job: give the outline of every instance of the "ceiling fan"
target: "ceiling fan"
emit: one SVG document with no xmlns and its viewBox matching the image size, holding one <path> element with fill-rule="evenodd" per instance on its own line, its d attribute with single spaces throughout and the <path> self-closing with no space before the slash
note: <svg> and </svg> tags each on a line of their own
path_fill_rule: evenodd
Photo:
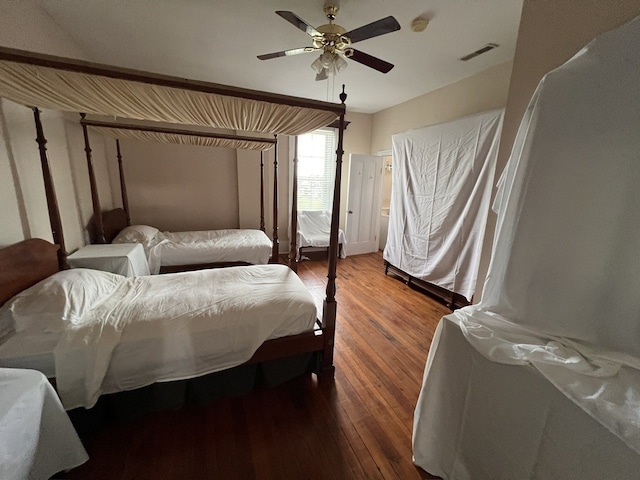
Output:
<svg viewBox="0 0 640 480">
<path fill-rule="evenodd" d="M 395 31 L 400 29 L 400 25 L 392 15 L 350 31 L 339 25 L 333 23 L 339 10 L 339 6 L 328 4 L 323 8 L 329 23 L 315 28 L 292 12 L 288 11 L 276 11 L 275 13 L 312 37 L 312 46 L 298 48 L 260 55 L 256 58 L 263 60 L 312 52 L 321 51 L 320 56 L 310 65 L 316 72 L 316 80 L 324 80 L 344 69 L 347 65 L 346 58 L 350 59 L 381 72 L 387 74 L 395 65 L 355 49 L 350 46 L 358 42 Z"/>
</svg>

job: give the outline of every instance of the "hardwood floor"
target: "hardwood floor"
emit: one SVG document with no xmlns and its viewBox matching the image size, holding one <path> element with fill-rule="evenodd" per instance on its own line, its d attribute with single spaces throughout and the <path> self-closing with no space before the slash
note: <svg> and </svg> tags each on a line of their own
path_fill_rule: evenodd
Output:
<svg viewBox="0 0 640 480">
<path fill-rule="evenodd" d="M 274 388 L 261 388 L 241 398 L 218 400 L 206 406 L 185 407 L 180 410 L 150 414 L 131 422 L 107 426 L 84 441 L 91 460 L 70 472 L 68 478 L 100 480 L 153 479 L 406 479 L 433 478 L 412 464 L 411 447 L 412 419 L 429 345 L 438 320 L 450 310 L 390 276 L 385 276 L 382 257 L 379 253 L 346 258 L 339 261 L 337 286 L 338 318 L 335 353 L 336 381 L 317 383 L 315 376 L 304 376 Z M 300 264 L 299 274 L 321 308 L 326 280 L 326 261 L 305 261 Z"/>
</svg>

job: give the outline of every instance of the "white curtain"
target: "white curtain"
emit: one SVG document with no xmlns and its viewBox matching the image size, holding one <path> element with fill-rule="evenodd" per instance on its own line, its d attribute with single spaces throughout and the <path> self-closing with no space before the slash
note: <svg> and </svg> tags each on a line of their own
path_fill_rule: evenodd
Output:
<svg viewBox="0 0 640 480">
<path fill-rule="evenodd" d="M 470 300 L 475 292 L 478 269 L 490 200 L 503 115 L 503 110 L 495 110 L 467 117 L 450 122 L 414 130 L 393 136 L 393 179 L 387 243 L 384 252 L 385 260 L 414 277 L 424 280 L 460 294 Z"/>
</svg>

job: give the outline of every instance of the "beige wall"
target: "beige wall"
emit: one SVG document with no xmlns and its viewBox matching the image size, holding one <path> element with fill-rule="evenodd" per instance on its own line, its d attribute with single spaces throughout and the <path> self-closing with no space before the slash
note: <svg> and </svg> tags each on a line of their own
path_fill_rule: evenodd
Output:
<svg viewBox="0 0 640 480">
<path fill-rule="evenodd" d="M 35 130 L 32 110 L 6 100 L 1 100 L 0 108 L 0 245 L 11 244 L 26 238 L 39 237 L 52 240 L 38 150 L 35 141 Z M 44 110 L 41 115 L 46 138 L 48 155 L 61 212 L 67 250 L 73 250 L 83 246 L 87 238 L 84 228 L 91 216 L 91 204 L 81 132 L 77 122 L 78 116 Z M 59 28 L 48 15 L 31 2 L 0 2 L 0 45 L 10 47 L 84 59 L 89 59 L 69 36 Z M 106 171 L 103 143 L 98 139 L 93 147 L 97 170 Z M 111 203 L 110 186 L 105 176 L 100 185 L 106 205 Z"/>
<path fill-rule="evenodd" d="M 131 140 L 120 140 L 132 224 L 150 224 L 162 230 L 176 231 L 238 228 L 238 196 L 236 162 L 236 153 L 235 149 L 166 144 Z M 107 141 L 109 156 L 117 166 L 114 141 Z"/>
<path fill-rule="evenodd" d="M 506 62 L 455 83 L 376 113 L 373 117 L 371 152 L 375 153 L 391 149 L 391 135 L 412 129 L 445 122 L 468 115 L 498 108 L 502 108 L 506 105 L 512 62 Z"/>
</svg>

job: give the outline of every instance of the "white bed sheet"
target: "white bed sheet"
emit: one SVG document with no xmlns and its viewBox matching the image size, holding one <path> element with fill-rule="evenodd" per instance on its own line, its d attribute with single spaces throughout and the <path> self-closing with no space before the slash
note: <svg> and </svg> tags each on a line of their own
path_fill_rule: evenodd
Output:
<svg viewBox="0 0 640 480">
<path fill-rule="evenodd" d="M 223 230 L 177 232 L 160 232 L 146 248 L 151 272 L 156 274 L 161 266 L 190 265 L 195 264 L 225 262 L 244 262 L 255 265 L 268 264 L 272 248 L 272 242 L 265 233 L 260 230 L 242 229 L 227 229 Z"/>
<path fill-rule="evenodd" d="M 311 331 L 317 315 L 314 299 L 296 275 L 285 265 L 262 265 L 123 279 L 123 284 L 104 301 L 83 317 L 81 324 L 68 328 L 63 333 L 54 351 L 58 391 L 66 409 L 93 406 L 101 394 L 137 388 L 157 382 L 190 378 L 240 365 L 248 360 L 265 340 Z"/>
</svg>

